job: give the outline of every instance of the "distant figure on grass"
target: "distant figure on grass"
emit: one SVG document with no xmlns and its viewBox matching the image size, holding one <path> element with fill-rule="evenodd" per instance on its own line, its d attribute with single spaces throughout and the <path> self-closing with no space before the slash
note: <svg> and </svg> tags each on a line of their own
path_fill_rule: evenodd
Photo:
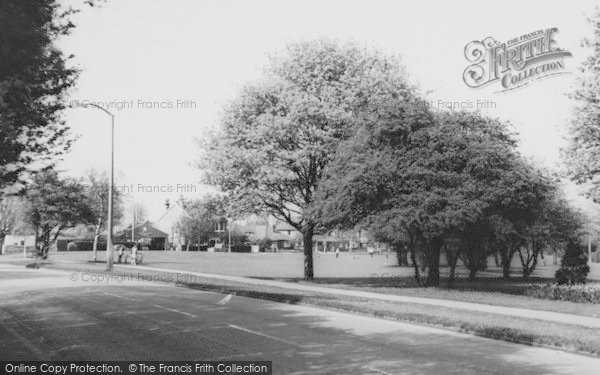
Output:
<svg viewBox="0 0 600 375">
<path fill-rule="evenodd" d="M 368 253 L 372 258 L 374 254 L 374 248 L 372 247 L 368 247 Z"/>
<path fill-rule="evenodd" d="M 336 258 L 339 258 L 339 248 L 336 248 L 335 253 Z"/>
<path fill-rule="evenodd" d="M 137 255 L 138 249 L 137 244 L 134 244 L 131 249 L 131 262 L 133 266 L 136 266 Z"/>
<path fill-rule="evenodd" d="M 119 264 L 123 261 L 122 260 L 124 253 L 124 245 L 120 244 L 122 245 L 118 245 L 118 262 Z"/>
</svg>

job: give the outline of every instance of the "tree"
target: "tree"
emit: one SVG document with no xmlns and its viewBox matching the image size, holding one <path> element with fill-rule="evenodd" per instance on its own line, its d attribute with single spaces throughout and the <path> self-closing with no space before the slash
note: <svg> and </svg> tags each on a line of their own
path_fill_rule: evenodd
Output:
<svg viewBox="0 0 600 375">
<path fill-rule="evenodd" d="M 134 224 L 141 223 L 145 222 L 147 219 L 147 210 L 144 204 L 143 204 L 139 202 L 133 202 L 130 207 L 130 211 L 132 215 L 132 221 Z"/>
<path fill-rule="evenodd" d="M 85 186 L 76 180 L 69 178 L 62 178 L 52 169 L 35 175 L 25 191 L 25 195 L 28 205 L 26 212 L 26 217 L 29 223 L 35 230 L 38 253 L 42 257 L 46 258 L 51 245 L 57 238 L 63 229 L 80 224 L 91 224 L 94 220 L 94 213 L 88 203 Z"/>
<path fill-rule="evenodd" d="M 569 125 L 568 134 L 568 145 L 563 152 L 564 159 L 566 163 L 568 176 L 578 184 L 584 184 L 588 187 L 587 195 L 596 202 L 600 201 L 600 148 L 600 9 L 589 21 L 594 27 L 593 38 L 584 40 L 584 45 L 593 49 L 593 53 L 580 66 L 574 89 L 570 96 L 574 101 L 575 105 Z"/>
<path fill-rule="evenodd" d="M 0 191 L 18 180 L 25 172 L 39 170 L 40 165 L 46 166 L 51 165 L 52 158 L 68 149 L 71 142 L 67 127 L 61 119 L 61 113 L 66 105 L 66 95 L 75 82 L 79 71 L 69 66 L 69 61 L 73 56 L 66 56 L 54 45 L 57 39 L 68 34 L 74 26 L 68 18 L 77 11 L 71 8 L 65 9 L 54 0 L 35 0 L 29 1 L 5 0 L 0 3 L 1 42 L 0 47 Z"/>
<path fill-rule="evenodd" d="M 402 124 L 407 112 L 412 111 L 416 96 L 413 89 L 407 82 L 404 69 L 397 59 L 351 45 L 342 45 L 326 40 L 319 40 L 290 45 L 282 55 L 273 58 L 267 70 L 267 77 L 262 82 L 246 86 L 232 103 L 225 110 L 220 130 L 201 145 L 204 152 L 199 166 L 206 170 L 207 181 L 228 194 L 239 212 L 247 213 L 267 211 L 302 232 L 304 248 L 304 275 L 306 279 L 313 279 L 313 235 L 319 224 L 307 211 L 313 201 L 325 168 L 332 158 L 340 142 L 351 136 L 359 124 L 366 127 L 386 123 Z"/>
<path fill-rule="evenodd" d="M 475 255 L 482 250 L 482 240 L 472 235 L 486 213 L 500 204 L 498 190 L 502 188 L 502 176 L 511 166 L 517 154 L 514 150 L 516 143 L 506 124 L 472 112 L 437 113 L 435 119 L 421 115 L 413 119 L 412 131 L 398 132 L 384 126 L 361 129 L 354 138 L 341 146 L 335 160 L 330 164 L 318 195 L 317 214 L 327 224 L 345 227 L 360 224 L 388 233 L 388 241 L 407 241 L 413 260 L 416 253 L 421 253 L 428 271 L 427 284 L 439 285 L 439 256 L 448 239 L 458 240 L 462 249 L 466 248 Z"/>
<path fill-rule="evenodd" d="M 555 272 L 555 279 L 559 285 L 566 284 L 573 284 L 584 283 L 590 270 L 587 257 L 583 247 L 577 240 L 570 239 L 567 244 L 564 255 L 562 259 L 560 269 Z"/>
<path fill-rule="evenodd" d="M 207 241 L 215 234 L 215 229 L 218 222 L 224 220 L 226 215 L 225 210 L 225 203 L 223 197 L 213 196 L 207 196 L 202 199 L 189 202 L 186 206 L 187 215 L 182 217 L 175 226 L 185 238 L 188 251 L 189 247 L 192 243 L 199 243 Z"/>
<path fill-rule="evenodd" d="M 23 201 L 21 197 L 15 196 L 11 196 L 7 197 L 0 198 L 0 249 L 2 248 L 6 235 L 13 234 L 16 232 L 23 231 L 24 227 L 22 214 L 23 206 Z"/>
<path fill-rule="evenodd" d="M 108 211 L 109 181 L 109 177 L 107 173 L 92 169 L 88 171 L 85 181 L 87 188 L 87 201 L 93 212 L 95 219 L 93 250 L 93 261 L 97 261 L 97 253 L 98 243 L 101 231 L 106 228 Z M 119 189 L 113 188 L 113 224 L 118 224 L 123 215 L 122 195 Z"/>
</svg>

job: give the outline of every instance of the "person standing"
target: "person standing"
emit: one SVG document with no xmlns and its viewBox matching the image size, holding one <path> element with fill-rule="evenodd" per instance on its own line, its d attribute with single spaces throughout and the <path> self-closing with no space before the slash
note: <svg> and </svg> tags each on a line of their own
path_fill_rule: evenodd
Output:
<svg viewBox="0 0 600 375">
<path fill-rule="evenodd" d="M 136 266 L 137 256 L 137 254 L 138 248 L 136 243 L 135 242 L 131 250 L 131 261 L 133 266 Z"/>
<path fill-rule="evenodd" d="M 122 245 L 118 245 L 118 261 L 119 265 L 122 261 L 122 260 L 124 253 L 124 246 Z"/>
</svg>

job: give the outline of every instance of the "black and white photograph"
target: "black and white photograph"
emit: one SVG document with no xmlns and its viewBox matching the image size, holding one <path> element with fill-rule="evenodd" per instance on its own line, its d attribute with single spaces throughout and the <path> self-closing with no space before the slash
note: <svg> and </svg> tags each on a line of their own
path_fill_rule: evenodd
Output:
<svg viewBox="0 0 600 375">
<path fill-rule="evenodd" d="M 531 0 L 494 2 L 455 0 L 0 0 L 0 375 L 340 374 L 375 375 L 517 374 L 600 375 L 600 1 Z"/>
</svg>

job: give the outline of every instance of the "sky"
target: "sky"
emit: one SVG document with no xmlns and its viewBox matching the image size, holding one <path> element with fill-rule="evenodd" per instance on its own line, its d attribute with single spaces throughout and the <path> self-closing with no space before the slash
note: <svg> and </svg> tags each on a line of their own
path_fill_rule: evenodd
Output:
<svg viewBox="0 0 600 375">
<path fill-rule="evenodd" d="M 197 198 L 212 189 L 200 183 L 200 172 L 195 163 L 198 152 L 197 140 L 207 136 L 207 132 L 217 125 L 221 109 L 247 83 L 261 78 L 269 54 L 279 52 L 289 43 L 322 37 L 354 42 L 379 49 L 388 54 L 401 56 L 411 79 L 425 92 L 431 91 L 427 98 L 433 106 L 477 105 L 477 100 L 488 105 L 479 108 L 486 114 L 511 121 L 519 135 L 521 152 L 549 167 L 557 168 L 572 103 L 565 94 L 572 90 L 575 74 L 557 76 L 538 81 L 519 90 L 500 92 L 498 84 L 473 90 L 463 82 L 463 72 L 470 63 L 464 57 L 465 44 L 491 36 L 502 42 L 540 29 L 559 28 L 555 38 L 559 46 L 574 55 L 566 60 L 566 70 L 575 73 L 578 64 L 592 52 L 580 46 L 582 39 L 593 34 L 586 18 L 594 13 L 595 1 L 503 1 L 484 6 L 482 1 L 438 1 L 328 0 L 322 1 L 244 0 L 109 0 L 100 7 L 85 8 L 73 18 L 76 29 L 57 44 L 68 54 L 74 54 L 74 64 L 82 70 L 77 86 L 70 94 L 71 107 L 65 111 L 65 120 L 78 140 L 57 167 L 71 176 L 82 176 L 91 168 L 108 169 L 110 146 L 110 117 L 102 111 L 82 105 L 88 102 L 101 103 L 115 114 L 115 166 L 117 187 L 126 194 L 128 202 L 138 201 L 147 207 L 150 220 L 156 220 L 164 211 L 164 199 Z M 590 203 L 577 196 L 578 189 L 570 184 L 566 190 L 577 205 L 589 207 Z"/>
</svg>

